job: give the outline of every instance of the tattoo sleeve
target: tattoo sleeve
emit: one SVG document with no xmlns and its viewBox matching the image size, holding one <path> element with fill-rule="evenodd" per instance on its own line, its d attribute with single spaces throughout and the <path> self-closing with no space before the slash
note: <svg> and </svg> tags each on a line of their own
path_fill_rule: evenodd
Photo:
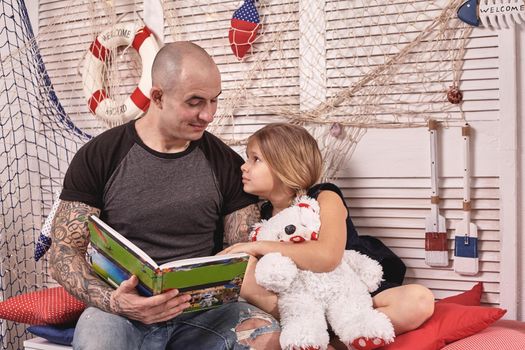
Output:
<svg viewBox="0 0 525 350">
<path fill-rule="evenodd" d="M 251 227 L 260 220 L 260 211 L 257 204 L 253 204 L 236 211 L 226 216 L 224 220 L 224 244 L 227 246 L 240 242 L 247 242 Z"/>
<path fill-rule="evenodd" d="M 52 277 L 70 293 L 87 304 L 108 312 L 112 312 L 110 305 L 110 297 L 113 289 L 94 274 L 86 259 L 86 253 L 89 240 L 89 233 L 87 225 L 87 220 L 90 215 L 99 215 L 99 210 L 80 202 L 61 201 L 55 216 L 51 233 L 52 237 L 52 243 L 49 254 L 49 262 Z"/>
</svg>

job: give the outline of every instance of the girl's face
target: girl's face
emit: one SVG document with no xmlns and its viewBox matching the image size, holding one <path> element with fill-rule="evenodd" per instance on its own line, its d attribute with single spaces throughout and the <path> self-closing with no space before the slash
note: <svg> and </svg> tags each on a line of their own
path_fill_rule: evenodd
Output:
<svg viewBox="0 0 525 350">
<path fill-rule="evenodd" d="M 282 183 L 272 172 L 268 164 L 263 157 L 257 142 L 251 142 L 247 148 L 247 161 L 241 166 L 243 187 L 245 192 L 256 195 L 265 199 L 269 199 L 272 192 L 282 185 Z"/>
</svg>

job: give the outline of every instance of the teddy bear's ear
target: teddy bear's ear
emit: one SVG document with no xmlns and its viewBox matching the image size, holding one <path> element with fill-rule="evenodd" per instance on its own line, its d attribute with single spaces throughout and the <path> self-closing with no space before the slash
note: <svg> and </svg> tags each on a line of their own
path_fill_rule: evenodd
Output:
<svg viewBox="0 0 525 350">
<path fill-rule="evenodd" d="M 257 240 L 257 236 L 261 228 L 264 221 L 264 220 L 261 222 L 255 223 L 252 228 L 252 230 L 249 235 L 250 242 L 251 241 L 255 241 Z"/>
<path fill-rule="evenodd" d="M 315 212 L 319 212 L 320 210 L 319 205 L 316 199 L 310 197 L 305 195 L 304 195 L 297 198 L 296 199 L 294 205 L 296 205 L 302 208 L 308 208 Z"/>
</svg>

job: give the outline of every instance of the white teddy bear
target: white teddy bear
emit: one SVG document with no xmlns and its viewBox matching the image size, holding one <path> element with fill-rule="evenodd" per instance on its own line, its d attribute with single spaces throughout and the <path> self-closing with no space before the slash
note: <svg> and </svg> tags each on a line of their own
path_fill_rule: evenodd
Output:
<svg viewBox="0 0 525 350">
<path fill-rule="evenodd" d="M 282 328 L 280 340 L 282 349 L 326 349 L 329 342 L 327 320 L 335 333 L 349 348 L 366 349 L 375 344 L 384 344 L 394 341 L 394 328 L 386 315 L 375 310 L 370 293 L 377 289 L 382 279 L 382 269 L 378 262 L 355 251 L 346 250 L 340 265 L 330 273 L 318 273 L 299 269 L 291 259 L 278 253 L 265 254 L 256 265 L 255 275 L 257 283 L 267 289 L 279 294 L 278 304 Z M 319 205 L 315 199 L 305 196 L 296 198 L 293 205 L 268 220 L 263 220 L 254 226 L 251 236 L 252 240 L 292 241 L 298 243 L 308 240 L 316 240 L 320 228 Z"/>
</svg>

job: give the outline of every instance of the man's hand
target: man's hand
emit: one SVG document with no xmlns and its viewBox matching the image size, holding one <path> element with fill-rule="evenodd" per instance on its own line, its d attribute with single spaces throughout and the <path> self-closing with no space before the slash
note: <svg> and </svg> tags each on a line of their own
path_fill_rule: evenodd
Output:
<svg viewBox="0 0 525 350">
<path fill-rule="evenodd" d="M 140 296 L 135 288 L 139 282 L 137 276 L 132 276 L 129 280 L 123 281 L 119 287 L 111 293 L 110 302 L 111 308 L 113 312 L 124 316 L 130 319 L 137 320 L 145 324 L 150 324 L 169 320 L 177 316 L 190 306 L 189 301 L 191 298 L 189 295 L 179 294 L 179 291 L 175 289 L 156 296 L 148 297 Z"/>
</svg>

